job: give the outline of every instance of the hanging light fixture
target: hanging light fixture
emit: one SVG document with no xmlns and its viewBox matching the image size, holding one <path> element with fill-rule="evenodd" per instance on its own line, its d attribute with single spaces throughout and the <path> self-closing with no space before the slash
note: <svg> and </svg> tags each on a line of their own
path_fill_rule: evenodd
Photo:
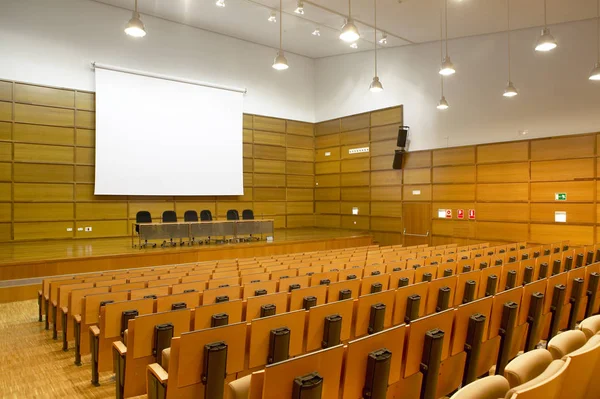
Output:
<svg viewBox="0 0 600 399">
<path fill-rule="evenodd" d="M 597 61 L 589 76 L 589 80 L 600 81 L 600 0 L 598 0 L 597 5 Z"/>
<path fill-rule="evenodd" d="M 446 76 L 452 75 L 456 72 L 452 62 L 448 53 L 448 29 L 447 24 L 448 26 L 447 19 L 447 0 L 444 0 L 445 30 L 445 44 L 446 56 L 443 58 L 441 67 L 439 71 L 439 74 Z"/>
<path fill-rule="evenodd" d="M 303 15 L 304 13 L 304 6 L 303 1 L 299 1 L 298 0 L 296 9 L 294 11 L 295 13 Z"/>
<path fill-rule="evenodd" d="M 139 1 L 135 0 L 135 7 L 133 12 L 132 17 L 129 21 L 124 31 L 127 35 L 138 38 L 144 37 L 146 34 L 145 26 L 141 19 L 141 17 L 138 11 L 138 2 Z"/>
<path fill-rule="evenodd" d="M 269 22 L 275 23 L 277 22 L 276 13 L 275 11 L 271 11 L 269 16 L 268 19 Z"/>
<path fill-rule="evenodd" d="M 440 76 L 441 82 L 441 98 L 439 102 L 436 107 L 439 110 L 445 110 L 449 108 L 449 105 L 444 95 L 444 76 L 442 75 Z M 443 35 L 442 16 L 440 12 L 440 14 L 440 59 L 443 59 Z"/>
<path fill-rule="evenodd" d="M 217 0 L 215 4 L 217 4 L 215 5 L 222 8 L 226 6 L 225 1 L 226 0 Z"/>
<path fill-rule="evenodd" d="M 358 45 L 355 41 L 354 43 L 352 43 L 351 42 L 350 47 L 354 49 L 358 49 Z"/>
<path fill-rule="evenodd" d="M 374 0 L 374 47 L 375 73 L 369 89 L 372 92 L 379 92 L 383 91 L 383 87 L 381 83 L 377 74 L 377 16 L 377 9 L 376 4 L 377 0 Z"/>
<path fill-rule="evenodd" d="M 518 91 L 514 86 L 511 80 L 511 44 L 510 37 L 511 33 L 510 28 L 510 0 L 507 0 L 507 28 L 508 50 L 508 82 L 503 94 L 504 97 L 513 97 L 518 95 Z"/>
<path fill-rule="evenodd" d="M 282 26 L 282 0 L 280 0 L 279 16 L 280 22 L 279 20 L 280 28 L 280 44 L 279 49 L 273 63 L 272 67 L 277 70 L 285 70 L 289 68 L 288 62 L 284 55 L 284 52 L 282 48 L 282 31 L 283 33 Z"/>
<path fill-rule="evenodd" d="M 342 28 L 342 31 L 339 37 L 342 40 L 349 43 L 354 42 L 359 39 L 360 35 L 359 34 L 358 28 L 354 25 L 351 14 L 351 0 L 349 0 L 349 14 L 348 18 L 346 22 Z"/>
<path fill-rule="evenodd" d="M 547 52 L 552 50 L 558 46 L 554 38 L 550 33 L 550 31 L 547 26 L 547 13 L 546 8 L 547 10 L 546 0 L 544 0 L 544 28 L 542 29 L 540 37 L 539 37 L 536 45 L 535 50 L 541 52 Z"/>
<path fill-rule="evenodd" d="M 387 43 L 387 35 L 384 31 L 382 34 L 382 36 L 379 40 L 379 43 L 382 45 L 386 45 Z"/>
<path fill-rule="evenodd" d="M 321 36 L 320 30 L 319 28 L 315 28 L 313 32 L 312 33 L 313 36 L 317 36 L 317 37 Z"/>
</svg>

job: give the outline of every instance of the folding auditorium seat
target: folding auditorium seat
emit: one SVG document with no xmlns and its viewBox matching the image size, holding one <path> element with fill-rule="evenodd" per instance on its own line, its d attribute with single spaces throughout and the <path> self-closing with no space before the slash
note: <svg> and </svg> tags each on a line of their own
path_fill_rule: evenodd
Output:
<svg viewBox="0 0 600 399">
<path fill-rule="evenodd" d="M 565 364 L 565 360 L 554 360 L 550 352 L 544 349 L 534 349 L 519 356 L 511 361 L 505 368 L 504 375 L 510 385 L 510 389 L 504 398 L 511 399 L 515 393 L 526 391 L 535 387 L 541 386 L 543 382 L 550 379 L 563 370 Z"/>
<path fill-rule="evenodd" d="M 583 332 L 579 330 L 569 330 L 555 336 L 548 342 L 547 348 L 554 360 L 563 358 L 564 356 L 577 350 L 586 344 L 587 338 Z"/>
<path fill-rule="evenodd" d="M 585 319 L 580 323 L 578 328 L 583 331 L 588 339 L 600 331 L 600 315 L 595 315 Z"/>
<path fill-rule="evenodd" d="M 594 335 L 583 345 L 579 348 L 567 354 L 561 359 L 570 362 L 570 366 L 565 374 L 565 380 L 569 382 L 562 385 L 558 399 L 585 398 L 598 398 L 600 395 L 600 386 L 594 379 L 600 371 L 600 335 Z"/>
<path fill-rule="evenodd" d="M 229 220 L 240 220 L 238 211 L 234 209 L 229 209 L 231 210 L 228 210 L 226 216 L 228 221 Z"/>
<path fill-rule="evenodd" d="M 458 390 L 450 399 L 497 399 L 505 397 L 510 387 L 508 381 L 503 376 L 496 375 L 492 376 L 489 376 L 473 382 Z"/>
</svg>

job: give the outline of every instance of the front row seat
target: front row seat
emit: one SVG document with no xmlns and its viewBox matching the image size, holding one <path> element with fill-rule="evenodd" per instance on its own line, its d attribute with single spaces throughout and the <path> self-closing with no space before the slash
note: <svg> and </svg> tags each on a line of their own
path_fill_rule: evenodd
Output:
<svg viewBox="0 0 600 399">
<path fill-rule="evenodd" d="M 480 379 L 469 384 L 457 391 L 450 399 L 496 399 L 503 398 L 510 388 L 507 379 L 499 375 L 495 375 Z"/>
</svg>

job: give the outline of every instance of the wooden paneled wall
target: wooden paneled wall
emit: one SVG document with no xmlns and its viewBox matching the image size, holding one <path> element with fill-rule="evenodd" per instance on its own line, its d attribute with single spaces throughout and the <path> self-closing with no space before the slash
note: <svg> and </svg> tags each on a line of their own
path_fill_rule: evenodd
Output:
<svg viewBox="0 0 600 399">
<path fill-rule="evenodd" d="M 376 238 L 383 242 L 399 238 L 402 227 L 402 170 L 392 170 L 393 155 L 396 145 L 398 128 L 403 122 L 403 108 L 400 106 L 323 122 L 316 125 L 315 152 L 315 223 L 317 227 L 342 228 L 362 230 L 371 230 Z M 351 155 L 348 150 L 369 147 L 369 152 L 360 152 Z M 353 208 L 358 208 L 358 215 L 353 215 Z"/>
<path fill-rule="evenodd" d="M 164 210 L 176 210 L 180 218 L 187 209 L 197 210 L 208 209 L 219 218 L 224 218 L 228 209 L 254 209 L 256 217 L 275 218 L 277 228 L 314 226 L 314 124 L 244 114 L 244 177 L 245 195 L 237 197 L 173 197 L 97 196 L 93 194 L 95 151 L 95 108 L 94 93 L 46 87 L 0 80 L 0 241 L 58 238 L 82 238 L 124 236 L 129 235 L 137 210 L 150 210 L 154 219 L 159 220 Z M 87 226 L 93 227 L 91 232 L 79 231 Z"/>
<path fill-rule="evenodd" d="M 369 230 L 381 244 L 402 243 L 402 220 L 403 204 L 413 202 L 430 203 L 432 244 L 519 241 L 543 243 L 570 239 L 572 243 L 589 244 L 600 241 L 600 202 L 596 199 L 600 188 L 600 134 L 588 134 L 412 152 L 405 154 L 402 170 L 393 170 L 392 165 L 398 126 L 403 124 L 402 106 L 319 123 L 316 127 L 316 185 L 315 198 L 316 226 Z M 567 223 L 554 222 L 555 211 L 567 211 Z M 452 209 L 452 219 L 438 218 L 438 209 Z M 349 154 L 348 149 L 370 147 L 369 153 Z M 567 193 L 567 201 L 555 201 L 555 193 Z M 467 220 L 468 209 L 476 209 L 476 220 Z M 465 219 L 457 219 L 457 209 L 464 209 Z M 358 215 L 351 215 L 354 207 L 359 209 Z"/>
</svg>

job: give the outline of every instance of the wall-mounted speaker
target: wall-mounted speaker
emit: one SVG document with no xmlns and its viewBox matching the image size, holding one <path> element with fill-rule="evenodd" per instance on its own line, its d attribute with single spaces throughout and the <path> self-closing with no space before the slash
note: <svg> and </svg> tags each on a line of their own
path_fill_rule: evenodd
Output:
<svg viewBox="0 0 600 399">
<path fill-rule="evenodd" d="M 406 153 L 402 150 L 395 150 L 394 158 L 393 163 L 393 169 L 402 169 L 403 161 L 403 154 Z"/>
<path fill-rule="evenodd" d="M 408 134 L 409 127 L 407 126 L 400 126 L 398 132 L 397 143 L 397 147 L 402 147 L 402 148 L 406 147 L 406 145 Z"/>
</svg>

